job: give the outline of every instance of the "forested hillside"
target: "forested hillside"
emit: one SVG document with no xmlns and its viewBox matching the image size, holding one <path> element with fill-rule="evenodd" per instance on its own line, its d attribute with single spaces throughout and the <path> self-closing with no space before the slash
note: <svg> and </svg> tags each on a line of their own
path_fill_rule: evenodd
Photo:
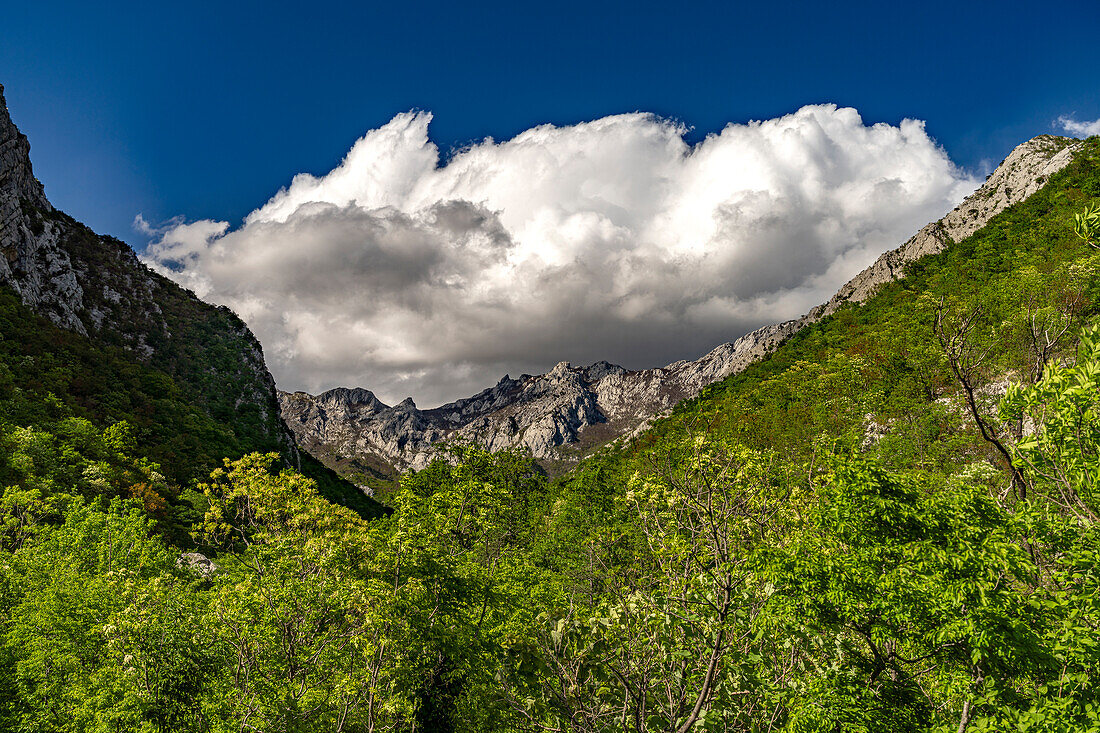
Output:
<svg viewBox="0 0 1100 733">
<path fill-rule="evenodd" d="M 528 455 L 456 446 L 450 459 L 404 476 L 384 517 L 335 505 L 277 453 L 240 455 L 249 445 L 208 410 L 196 408 L 174 376 L 135 358 L 123 345 L 99 344 L 36 317 L 9 292 L 0 301 L 0 513 L 0 731 L 855 731 L 1100 730 L 1096 672 L 1100 667 L 1097 478 L 1100 474 L 1100 329 L 1100 253 L 1074 231 L 1074 217 L 1100 196 L 1100 144 L 1094 139 L 1037 193 L 964 240 L 907 267 L 906 277 L 802 330 L 768 358 L 712 387 L 632 442 L 605 450 L 551 482 Z M 231 459 L 197 483 L 188 473 L 224 455 Z"/>
<path fill-rule="evenodd" d="M 265 366 L 259 344 L 241 320 L 226 308 L 211 305 L 145 267 L 125 243 L 96 233 L 52 206 L 31 167 L 29 143 L 10 118 L 0 85 L 0 430 L 10 444 L 13 429 L 41 431 L 47 442 L 67 433 L 60 425 L 75 418 L 97 431 L 117 428 L 132 437 L 129 456 L 156 462 L 159 481 L 143 482 L 140 493 L 164 508 L 160 528 L 180 542 L 189 543 L 186 518 L 196 511 L 187 493 L 192 481 L 205 476 L 227 456 L 235 458 L 252 451 L 274 451 L 320 481 L 325 495 L 370 517 L 383 510 L 360 491 L 299 451 L 280 417 L 272 379 Z M 111 494 L 126 494 L 127 485 L 112 486 Z"/>
<path fill-rule="evenodd" d="M 1095 469 L 1099 447 L 1100 351 L 1096 328 L 1099 254 L 1074 231 L 1075 217 L 1100 195 L 1099 146 L 1094 138 L 1072 165 L 1024 203 L 1011 208 L 974 235 L 908 267 L 904 279 L 885 286 L 863 306 L 849 306 L 797 334 L 776 353 L 682 405 L 640 439 L 591 461 L 559 487 L 561 503 L 603 500 L 605 519 L 584 519 L 585 534 L 625 524 L 661 572 L 624 585 L 614 572 L 596 573 L 616 590 L 570 621 L 578 636 L 551 656 L 554 665 L 579 664 L 593 644 L 632 638 L 631 652 L 608 653 L 606 671 L 579 673 L 589 691 L 608 691 L 604 706 L 587 706 L 586 714 L 640 709 L 647 688 L 655 706 L 674 679 L 687 694 L 661 725 L 681 724 L 694 701 L 730 695 L 716 728 L 815 730 L 1096 730 L 1097 608 Z M 616 568 L 617 553 L 601 553 L 597 568 Z M 725 675 L 718 683 L 707 677 L 711 658 Z M 574 557 L 578 563 L 597 546 L 589 540 Z M 690 668 L 694 682 L 679 682 Z"/>
</svg>

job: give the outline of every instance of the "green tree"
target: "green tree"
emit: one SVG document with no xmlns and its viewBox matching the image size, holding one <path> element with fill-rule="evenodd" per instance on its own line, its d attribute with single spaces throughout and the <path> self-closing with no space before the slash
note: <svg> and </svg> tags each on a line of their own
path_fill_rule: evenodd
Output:
<svg viewBox="0 0 1100 733">
<path fill-rule="evenodd" d="M 227 650 L 229 663 L 222 671 L 216 717 L 235 726 L 254 726 L 265 731 L 376 730 L 402 718 L 402 696 L 395 680 L 401 680 L 402 668 L 394 662 L 401 642 L 393 627 L 403 623 L 389 615 L 393 608 L 386 596 L 391 589 L 364 576 L 361 568 L 371 566 L 370 556 L 380 545 L 367 524 L 353 511 L 330 505 L 317 494 L 313 481 L 291 471 L 275 469 L 280 456 L 252 454 L 214 471 L 210 482 L 202 487 L 209 504 L 202 530 L 204 541 L 228 551 L 217 559 L 221 570 L 213 577 L 208 621 L 216 630 L 216 642 Z"/>
<path fill-rule="evenodd" d="M 97 507 L 75 499 L 60 526 L 41 530 L 7 558 L 5 570 L 7 615 L 4 619 L 4 651 L 11 664 L 11 679 L 17 696 L 9 713 L 17 730 L 56 731 L 112 731 L 122 729 L 139 729 L 157 717 L 157 712 L 145 704 L 130 683 L 133 671 L 127 657 L 111 648 L 112 620 L 126 609 L 152 581 L 174 570 L 170 552 L 154 534 L 147 515 L 133 503 L 117 501 Z"/>
</svg>

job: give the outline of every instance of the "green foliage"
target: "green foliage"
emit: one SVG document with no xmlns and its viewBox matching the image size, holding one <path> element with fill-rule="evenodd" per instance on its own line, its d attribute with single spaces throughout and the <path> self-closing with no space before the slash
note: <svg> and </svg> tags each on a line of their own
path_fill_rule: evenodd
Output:
<svg viewBox="0 0 1100 733">
<path fill-rule="evenodd" d="M 1100 413 L 1097 401 L 1100 394 L 1100 328 L 1094 326 L 1084 331 L 1080 339 L 1076 363 L 1071 366 L 1048 365 L 1039 380 L 1034 385 L 1012 384 L 1000 407 L 1006 419 L 1027 421 L 1030 434 L 1022 436 L 1013 449 L 1014 460 L 1032 476 L 1045 497 L 1067 511 L 1092 521 L 1096 520 L 1100 499 Z"/>
<path fill-rule="evenodd" d="M 1093 203 L 1086 206 L 1082 212 L 1074 215 L 1074 230 L 1078 237 L 1093 247 L 1100 247 L 1096 240 L 1100 233 L 1100 204 Z"/>
<path fill-rule="evenodd" d="M 1019 546 L 1012 517 L 997 506 L 980 474 L 964 474 L 943 485 L 923 485 L 909 476 L 892 474 L 858 458 L 830 458 L 830 468 L 818 479 L 803 521 L 780 550 L 766 553 L 761 568 L 776 589 L 766 622 L 769 635 L 802 640 L 804 656 L 827 674 L 792 685 L 790 701 L 791 730 L 820 729 L 822 720 L 840 716 L 846 730 L 875 730 L 884 725 L 909 730 L 926 728 L 935 721 L 935 709 L 951 706 L 952 697 L 989 679 L 1009 678 L 1027 666 L 1036 649 L 1035 634 L 1017 612 L 1021 587 L 1035 575 L 1025 551 Z M 833 703 L 822 712 L 817 698 L 824 684 Z"/>
<path fill-rule="evenodd" d="M 175 517 L 172 531 L 185 538 L 191 508 L 175 500 L 176 493 L 220 464 L 224 456 L 237 457 L 251 450 L 282 450 L 269 427 L 215 407 L 175 377 L 135 359 L 130 352 L 59 328 L 28 310 L 7 287 L 0 287 L 0 434 L 10 425 L 37 430 L 55 437 L 41 440 L 77 440 L 70 418 L 82 420 L 87 429 L 127 423 L 126 444 L 115 446 L 130 456 L 146 458 L 163 475 L 148 487 L 170 503 L 166 513 Z M 380 515 L 382 506 L 308 456 L 303 458 L 302 470 L 318 481 L 326 497 L 367 517 Z M 204 354 L 179 359 L 212 380 L 233 366 L 229 346 L 218 351 L 225 364 L 211 364 L 202 341 L 193 346 Z M 74 492 L 88 486 L 68 475 L 62 482 Z M 214 335 L 234 326 L 229 320 L 208 327 Z M 211 383 L 210 390 L 224 397 L 231 390 L 217 390 Z M 0 481 L 16 480 L 0 474 Z M 183 297 L 180 308 L 190 302 Z M 166 492 L 164 482 L 174 487 Z"/>
<path fill-rule="evenodd" d="M 1100 187 L 1098 144 L 1093 142 L 1041 191 L 962 242 L 907 267 L 907 277 L 801 331 L 770 357 L 686 402 L 634 442 L 609 449 L 552 483 L 527 455 L 465 448 L 401 479 L 386 514 L 308 458 L 299 474 L 259 439 L 261 424 L 208 396 L 214 386 L 192 362 L 199 346 L 228 361 L 230 316 L 205 312 L 154 367 L 31 320 L 9 296 L 0 295 L 0 530 L 0 729 L 18 731 L 801 731 L 1100 731 L 1100 547 L 1095 486 L 1100 470 L 1100 333 L 1097 329 L 1100 257 L 1082 245 L 1066 222 Z M 213 558 L 208 567 L 179 555 L 185 543 Z M 229 456 L 197 487 L 187 480 Z"/>
<path fill-rule="evenodd" d="M 392 678 L 404 672 L 387 649 L 397 651 L 382 614 L 388 605 L 361 570 L 374 543 L 368 526 L 353 512 L 332 506 L 319 497 L 311 480 L 287 470 L 274 471 L 278 456 L 253 454 L 212 473 L 212 482 L 202 487 L 210 505 L 201 529 L 207 543 L 235 553 L 222 555 L 224 575 L 215 577 L 209 599 L 216 643 L 235 658 L 236 673 L 220 681 L 225 691 L 217 697 L 218 717 L 236 726 L 248 723 L 266 730 L 330 730 L 400 714 L 404 706 L 394 700 L 376 701 L 377 689 L 393 689 Z"/>
<path fill-rule="evenodd" d="M 372 519 L 388 513 L 388 508 L 373 498 L 364 493 L 362 489 L 337 474 L 308 453 L 300 451 L 300 472 L 315 482 L 320 495 L 332 503 L 352 510 L 365 519 Z"/>
<path fill-rule="evenodd" d="M 1092 671 L 1096 624 L 1093 577 L 1075 557 L 1091 552 L 1091 496 L 1096 446 L 1093 335 L 1079 331 L 1097 315 L 1098 262 L 1064 224 L 1100 179 L 1095 143 L 1037 195 L 1000 215 L 976 235 L 907 267 L 906 279 L 885 286 L 863 306 L 848 306 L 797 334 L 774 354 L 675 408 L 673 415 L 627 446 L 609 449 L 560 482 L 548 524 L 568 538 L 543 551 L 569 582 L 570 607 L 548 613 L 543 639 L 525 647 L 528 687 L 514 681 L 515 703 L 543 723 L 582 730 L 672 728 L 687 718 L 630 719 L 631 709 L 657 709 L 641 690 L 660 684 L 665 701 L 671 686 L 691 681 L 691 643 L 646 632 L 700 617 L 671 606 L 661 589 L 672 578 L 698 583 L 691 561 L 661 565 L 672 548 L 705 559 L 705 522 L 669 508 L 668 476 L 694 476 L 680 486 L 714 487 L 706 469 L 719 454 L 732 466 L 748 454 L 774 464 L 762 495 L 784 507 L 754 522 L 761 543 L 734 543 L 751 570 L 741 587 L 750 619 L 724 625 L 745 647 L 718 668 L 738 672 L 741 687 L 716 688 L 696 726 L 727 730 L 831 730 L 1088 729 L 1095 724 Z M 714 612 L 702 585 L 670 595 Z M 1067 519 L 1068 496 L 1085 496 L 1074 506 L 1084 525 Z M 1012 474 L 997 445 L 1008 448 L 1024 478 Z M 656 672 L 663 658 L 685 665 L 676 674 Z M 1020 382 L 997 407 L 1005 375 Z M 725 524 L 716 535 L 731 543 L 736 534 Z M 689 639 L 699 644 L 708 636 L 702 624 Z M 557 681 L 545 695 L 534 692 L 547 679 Z M 673 515 L 689 532 L 669 531 Z M 661 536 L 659 547 L 641 540 Z"/>
<path fill-rule="evenodd" d="M 63 418 L 52 426 L 53 432 L 32 428 L 11 428 L 0 423 L 0 486 L 4 487 L 0 502 L 4 531 L 0 538 L 0 546 L 10 550 L 17 549 L 42 526 L 59 522 L 64 510 L 79 498 L 95 499 L 132 498 L 137 500 L 150 517 L 161 522 L 165 531 L 179 531 L 182 506 L 169 504 L 177 498 L 156 464 L 134 455 L 135 445 L 132 429 L 123 421 L 100 431 L 83 418 Z"/>
<path fill-rule="evenodd" d="M 34 426 L 49 430 L 57 420 L 70 416 L 84 418 L 102 426 L 125 420 L 135 429 L 135 440 L 147 457 L 165 467 L 166 475 L 180 485 L 210 470 L 225 455 L 241 454 L 249 444 L 268 448 L 266 442 L 237 433 L 232 423 L 220 423 L 192 402 L 171 376 L 138 362 L 122 348 L 104 346 L 82 336 L 58 328 L 25 308 L 8 288 L 1 287 L 0 298 L 0 422 L 22 426 Z"/>
<path fill-rule="evenodd" d="M 121 501 L 88 503 L 74 499 L 60 526 L 42 531 L 4 559 L 5 609 L 3 616 L 3 654 L 10 662 L 10 705 L 4 712 L 11 730 L 70 731 L 136 729 L 145 716 L 142 705 L 129 681 L 135 676 L 128 658 L 113 650 L 110 641 L 114 631 L 111 620 L 131 605 L 150 581 L 171 568 L 170 557 L 162 542 L 150 536 L 151 525 L 142 508 Z"/>
</svg>

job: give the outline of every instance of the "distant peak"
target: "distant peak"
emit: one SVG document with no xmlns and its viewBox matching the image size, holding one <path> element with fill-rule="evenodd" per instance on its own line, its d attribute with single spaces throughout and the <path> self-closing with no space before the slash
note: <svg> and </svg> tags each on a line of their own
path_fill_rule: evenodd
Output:
<svg viewBox="0 0 1100 733">
<path fill-rule="evenodd" d="M 366 405 L 376 409 L 384 409 L 389 407 L 378 400 L 372 392 L 363 388 L 356 388 L 338 387 L 326 391 L 320 394 L 315 398 L 318 402 L 327 403 L 337 402 L 350 405 Z"/>
<path fill-rule="evenodd" d="M 621 374 L 627 371 L 624 367 L 611 363 L 605 360 L 601 360 L 592 364 L 583 370 L 588 381 L 597 381 L 610 374 Z"/>
<path fill-rule="evenodd" d="M 572 369 L 570 361 L 561 361 L 551 370 L 550 374 L 554 375 L 558 375 L 563 374 Z"/>
</svg>

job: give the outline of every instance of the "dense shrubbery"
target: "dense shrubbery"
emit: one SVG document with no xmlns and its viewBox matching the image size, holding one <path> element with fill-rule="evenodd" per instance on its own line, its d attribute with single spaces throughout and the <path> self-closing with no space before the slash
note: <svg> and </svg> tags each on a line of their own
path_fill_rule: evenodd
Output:
<svg viewBox="0 0 1100 733">
<path fill-rule="evenodd" d="M 148 448 L 162 412 L 143 413 L 141 396 L 171 391 L 113 388 L 163 378 L 121 361 L 110 384 L 89 383 L 79 344 L 45 343 L 7 323 L 2 350 L 0 617 L 0 730 L 420 731 L 859 731 L 1100 731 L 1100 589 L 1097 478 L 1100 462 L 1100 341 L 1096 330 L 1100 258 L 1073 235 L 1071 214 L 1100 193 L 1100 163 L 1094 146 L 1027 203 L 1002 214 L 975 236 L 911 267 L 906 279 L 802 332 L 771 357 L 689 401 L 634 444 L 605 452 L 551 483 L 526 456 L 469 449 L 403 478 L 388 515 L 371 520 L 325 501 L 315 482 L 282 467 L 277 455 L 248 454 L 193 485 L 156 465 L 177 455 Z M 217 565 L 211 573 L 178 559 L 183 534 Z M 28 339 L 29 366 L 8 333 Z M 181 400 L 177 413 L 202 425 Z"/>
<path fill-rule="evenodd" d="M 10 730 L 529 730 L 847 730 L 955 730 L 963 716 L 977 729 L 1086 730 L 1095 725 L 1100 579 L 1095 528 L 1040 502 L 998 500 L 1006 478 L 981 462 L 941 481 L 922 471 L 890 471 L 878 461 L 819 444 L 814 466 L 789 464 L 776 455 L 697 436 L 676 447 L 677 460 L 638 473 L 598 517 L 574 515 L 580 505 L 545 484 L 527 459 L 472 450 L 404 480 L 392 515 L 371 522 L 321 499 L 310 480 L 277 466 L 278 456 L 251 455 L 216 471 L 202 490 L 208 506 L 195 534 L 217 566 L 209 576 L 183 562 L 155 532 L 155 508 L 132 490 L 136 479 L 156 482 L 155 468 L 114 451 L 115 429 L 98 436 L 84 427 L 62 441 L 18 430 L 12 462 L 25 488 L 6 491 L 4 553 L 0 582 L 3 725 Z M 567 520 L 589 528 L 555 536 L 550 528 Z M 79 495 L 60 492 L 68 481 L 83 488 Z M 40 458 L 61 467 L 38 472 Z"/>
</svg>

